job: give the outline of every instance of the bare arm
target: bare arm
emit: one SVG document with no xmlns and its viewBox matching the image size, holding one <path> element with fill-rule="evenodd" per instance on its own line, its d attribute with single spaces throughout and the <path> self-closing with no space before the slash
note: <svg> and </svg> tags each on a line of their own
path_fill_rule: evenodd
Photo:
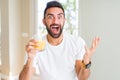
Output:
<svg viewBox="0 0 120 80">
<path fill-rule="evenodd" d="M 80 60 L 77 60 L 76 63 L 76 70 L 78 77 L 79 80 L 87 80 L 89 78 L 90 74 L 90 69 L 89 68 L 87 69 L 83 67 L 83 63 L 85 64 L 88 64 L 91 60 L 91 58 L 97 47 L 100 40 L 100 39 L 101 38 L 97 37 L 93 39 L 91 48 L 90 49 L 85 46 L 86 53 L 85 54 L 83 60 L 83 62 Z"/>
<path fill-rule="evenodd" d="M 82 61 L 78 60 L 76 62 L 76 69 L 77 75 L 79 80 L 87 80 L 89 77 L 90 73 L 90 69 L 88 68 L 89 69 L 85 69 L 82 65 Z"/>
<path fill-rule="evenodd" d="M 37 51 L 34 47 L 36 45 L 37 45 L 35 40 L 30 40 L 27 46 L 26 45 L 26 49 L 28 57 L 27 63 L 25 64 L 19 76 L 19 80 L 30 80 L 32 76 L 35 72 L 35 68 L 33 66 L 33 60 L 35 55 Z"/>
<path fill-rule="evenodd" d="M 27 62 L 20 74 L 19 79 L 20 80 L 30 80 L 35 71 L 35 70 L 32 66 L 32 64 L 33 60 L 28 58 Z"/>
</svg>

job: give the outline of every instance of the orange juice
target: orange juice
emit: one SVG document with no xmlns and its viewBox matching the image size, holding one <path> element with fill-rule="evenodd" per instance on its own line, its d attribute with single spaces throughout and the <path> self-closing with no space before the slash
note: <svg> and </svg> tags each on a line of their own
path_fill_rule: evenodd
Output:
<svg viewBox="0 0 120 80">
<path fill-rule="evenodd" d="M 41 51 L 45 49 L 45 46 L 46 44 L 44 40 L 41 40 L 37 42 L 37 46 L 35 46 L 35 48 Z"/>
</svg>

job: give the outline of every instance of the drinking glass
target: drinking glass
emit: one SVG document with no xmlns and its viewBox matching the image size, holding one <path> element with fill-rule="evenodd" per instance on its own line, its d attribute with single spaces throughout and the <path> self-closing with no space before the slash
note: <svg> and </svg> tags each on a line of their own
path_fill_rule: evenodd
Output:
<svg viewBox="0 0 120 80">
<path fill-rule="evenodd" d="M 46 44 L 44 39 L 43 41 L 43 36 L 39 34 L 35 34 L 33 37 L 33 39 L 37 40 L 36 41 L 36 45 L 34 45 L 35 49 L 37 49 L 38 51 L 42 51 L 46 48 L 45 47 Z"/>
</svg>

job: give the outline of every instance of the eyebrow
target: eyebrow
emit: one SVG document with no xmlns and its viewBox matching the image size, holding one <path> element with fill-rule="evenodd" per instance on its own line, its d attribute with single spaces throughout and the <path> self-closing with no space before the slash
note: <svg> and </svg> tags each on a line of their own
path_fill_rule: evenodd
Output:
<svg viewBox="0 0 120 80">
<path fill-rule="evenodd" d="M 47 16 L 49 15 L 53 15 L 55 14 L 49 13 L 48 12 Z M 58 13 L 60 14 L 56 14 L 59 15 L 64 15 L 64 13 Z"/>
</svg>

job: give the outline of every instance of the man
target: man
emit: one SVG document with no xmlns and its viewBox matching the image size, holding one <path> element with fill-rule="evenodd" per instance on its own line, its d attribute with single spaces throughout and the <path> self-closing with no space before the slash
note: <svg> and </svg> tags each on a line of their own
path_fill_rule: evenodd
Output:
<svg viewBox="0 0 120 80">
<path fill-rule="evenodd" d="M 92 44 L 91 48 L 89 49 L 86 47 L 85 42 L 81 37 L 74 37 L 68 34 L 63 32 L 63 28 L 65 21 L 65 15 L 64 10 L 62 6 L 59 2 L 55 1 L 50 1 L 52 2 L 48 2 L 44 12 L 44 15 L 43 22 L 47 29 L 48 33 L 44 38 L 44 39 L 46 43 L 45 48 L 43 51 L 39 51 L 33 46 L 37 46 L 38 45 L 36 41 L 36 40 L 33 39 L 29 41 L 28 46 L 27 44 L 26 49 L 28 57 L 26 64 L 20 74 L 19 79 L 22 80 L 30 80 L 32 75 L 38 70 L 39 70 L 40 74 L 40 80 L 87 80 L 89 76 L 90 72 L 90 67 L 89 69 L 91 62 L 91 57 L 95 50 L 98 45 L 100 38 L 94 38 Z"/>
</svg>

